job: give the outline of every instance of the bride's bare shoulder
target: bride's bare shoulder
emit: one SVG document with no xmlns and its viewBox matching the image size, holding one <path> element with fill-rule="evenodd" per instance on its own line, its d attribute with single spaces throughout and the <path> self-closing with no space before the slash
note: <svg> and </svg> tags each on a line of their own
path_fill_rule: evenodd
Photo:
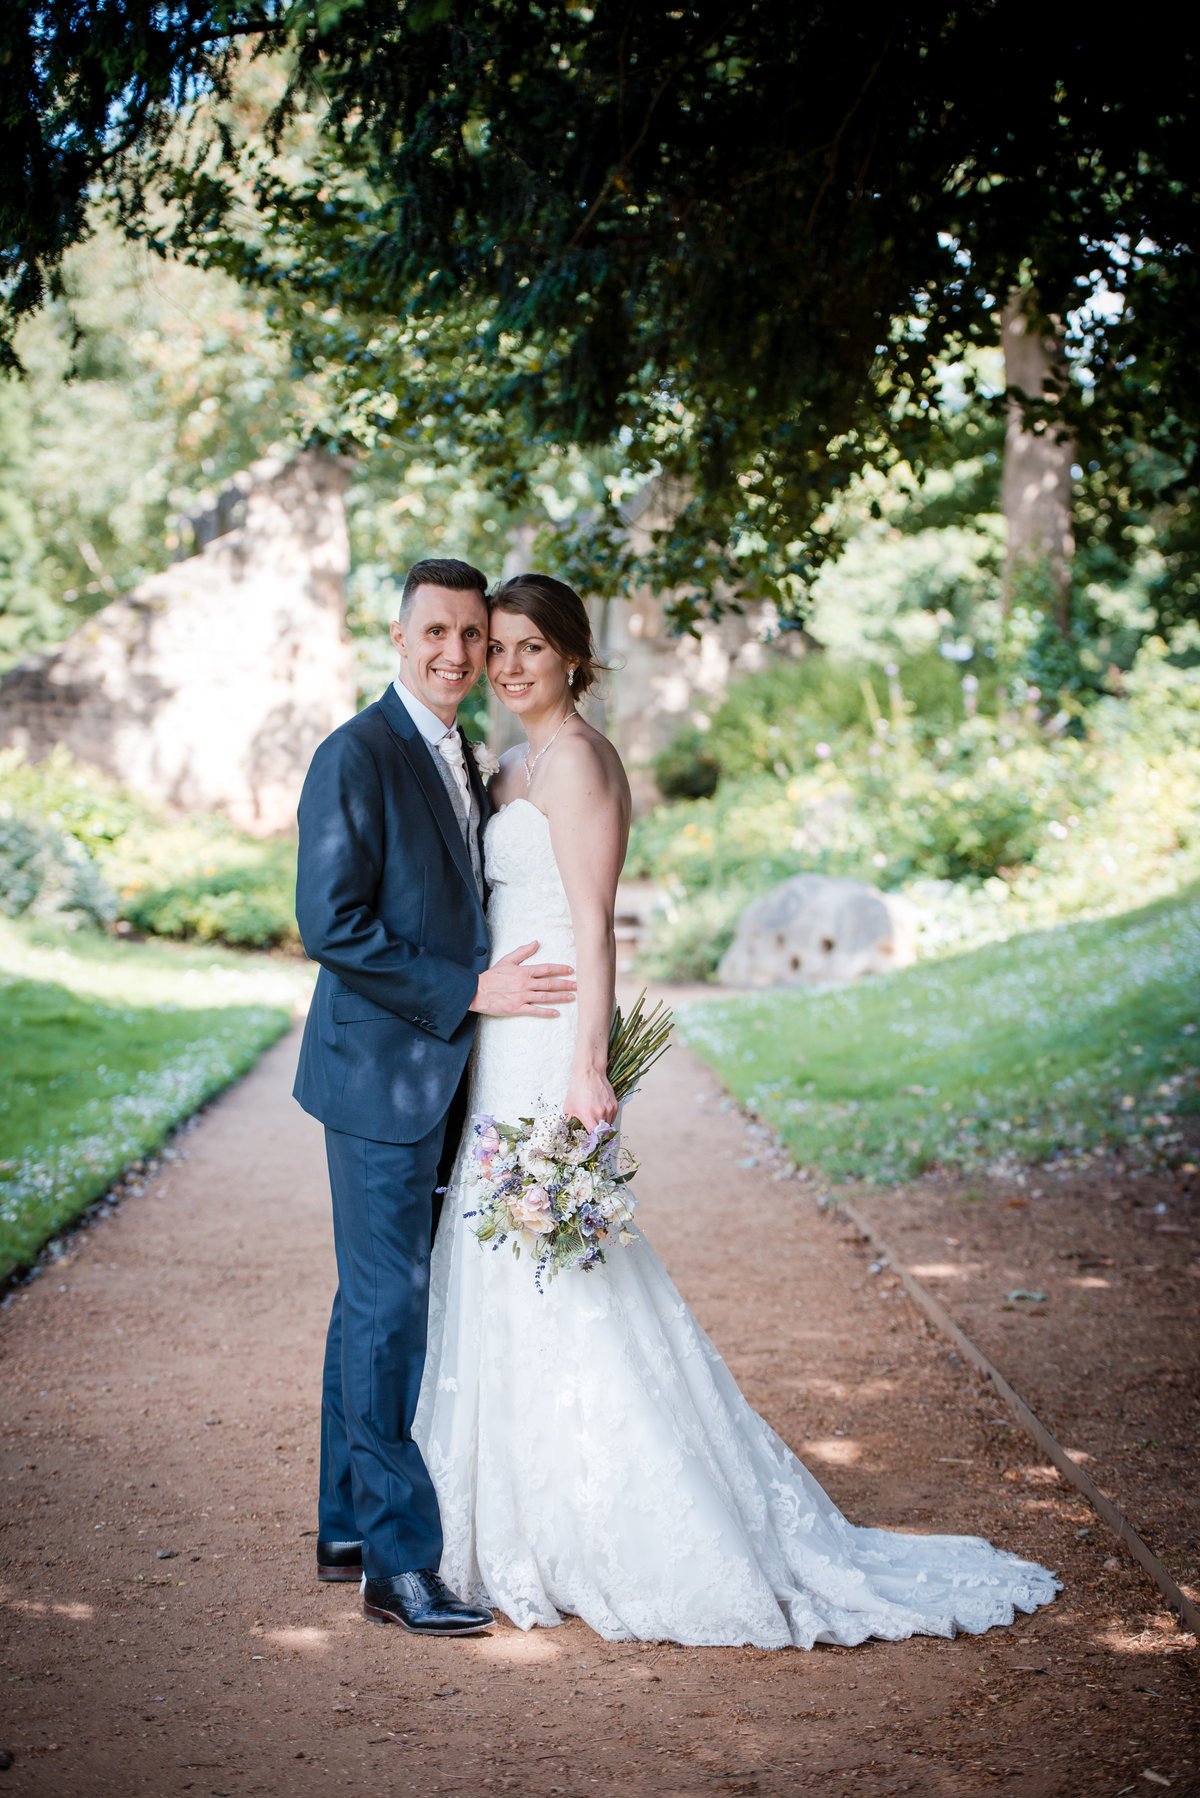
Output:
<svg viewBox="0 0 1200 1798">
<path fill-rule="evenodd" d="M 547 799 L 561 803 L 594 802 L 605 799 L 615 801 L 623 811 L 629 805 L 629 786 L 621 758 L 613 744 L 600 732 L 581 718 L 578 725 L 561 739 L 545 771 Z"/>
</svg>

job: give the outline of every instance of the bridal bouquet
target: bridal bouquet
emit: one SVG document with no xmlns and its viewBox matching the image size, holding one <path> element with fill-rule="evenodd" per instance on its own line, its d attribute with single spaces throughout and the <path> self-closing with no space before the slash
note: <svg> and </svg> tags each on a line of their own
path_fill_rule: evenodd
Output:
<svg viewBox="0 0 1200 1798">
<path fill-rule="evenodd" d="M 475 1117 L 473 1156 L 477 1208 L 470 1213 L 478 1242 L 497 1248 L 510 1239 L 515 1255 L 528 1248 L 535 1262 L 535 1284 L 571 1268 L 588 1269 L 604 1261 L 604 1244 L 615 1238 L 622 1246 L 633 1239 L 628 1228 L 636 1201 L 627 1188 L 639 1164 L 617 1145 L 616 1126 L 603 1124 L 588 1132 L 577 1119 L 550 1112 L 509 1124 L 488 1116 Z M 647 1014 L 642 993 L 627 1020 L 617 1008 L 610 1034 L 607 1073 L 619 1103 L 624 1101 L 667 1047 L 673 1017 L 661 1004 Z"/>
</svg>

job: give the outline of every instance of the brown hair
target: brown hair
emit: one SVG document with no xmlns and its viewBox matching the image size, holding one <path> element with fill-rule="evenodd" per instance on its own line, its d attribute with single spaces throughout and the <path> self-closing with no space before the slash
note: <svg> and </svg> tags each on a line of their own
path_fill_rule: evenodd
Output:
<svg viewBox="0 0 1200 1798">
<path fill-rule="evenodd" d="M 489 613 L 498 610 L 528 617 L 539 633 L 565 660 L 576 665 L 570 684 L 573 696 L 580 699 L 596 682 L 604 667 L 598 660 L 587 610 L 580 596 L 567 584 L 551 576 L 539 573 L 524 573 L 506 580 L 489 599 Z"/>
<path fill-rule="evenodd" d="M 486 599 L 487 581 L 481 571 L 461 560 L 429 558 L 415 563 L 406 575 L 398 613 L 400 620 L 404 621 L 411 606 L 412 597 L 421 585 L 425 584 L 463 592 L 478 591 L 482 600 Z"/>
</svg>

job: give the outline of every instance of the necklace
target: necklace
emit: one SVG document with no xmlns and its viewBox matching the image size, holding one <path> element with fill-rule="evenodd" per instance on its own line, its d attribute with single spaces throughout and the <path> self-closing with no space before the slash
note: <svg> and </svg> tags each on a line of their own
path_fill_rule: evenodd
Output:
<svg viewBox="0 0 1200 1798">
<path fill-rule="evenodd" d="M 531 784 L 533 773 L 537 763 L 553 744 L 569 719 L 579 714 L 572 708 L 563 718 L 556 730 L 546 744 L 531 757 L 527 749 L 525 761 L 525 769 L 527 790 Z"/>
</svg>

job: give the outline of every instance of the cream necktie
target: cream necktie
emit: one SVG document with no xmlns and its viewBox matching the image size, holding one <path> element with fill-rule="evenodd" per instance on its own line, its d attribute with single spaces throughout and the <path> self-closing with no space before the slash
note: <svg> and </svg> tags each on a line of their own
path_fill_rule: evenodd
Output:
<svg viewBox="0 0 1200 1798">
<path fill-rule="evenodd" d="M 457 786 L 463 798 L 468 816 L 470 812 L 471 792 L 462 747 L 462 742 L 457 730 L 452 730 L 437 742 L 436 747 L 439 754 L 452 771 Z"/>
</svg>

